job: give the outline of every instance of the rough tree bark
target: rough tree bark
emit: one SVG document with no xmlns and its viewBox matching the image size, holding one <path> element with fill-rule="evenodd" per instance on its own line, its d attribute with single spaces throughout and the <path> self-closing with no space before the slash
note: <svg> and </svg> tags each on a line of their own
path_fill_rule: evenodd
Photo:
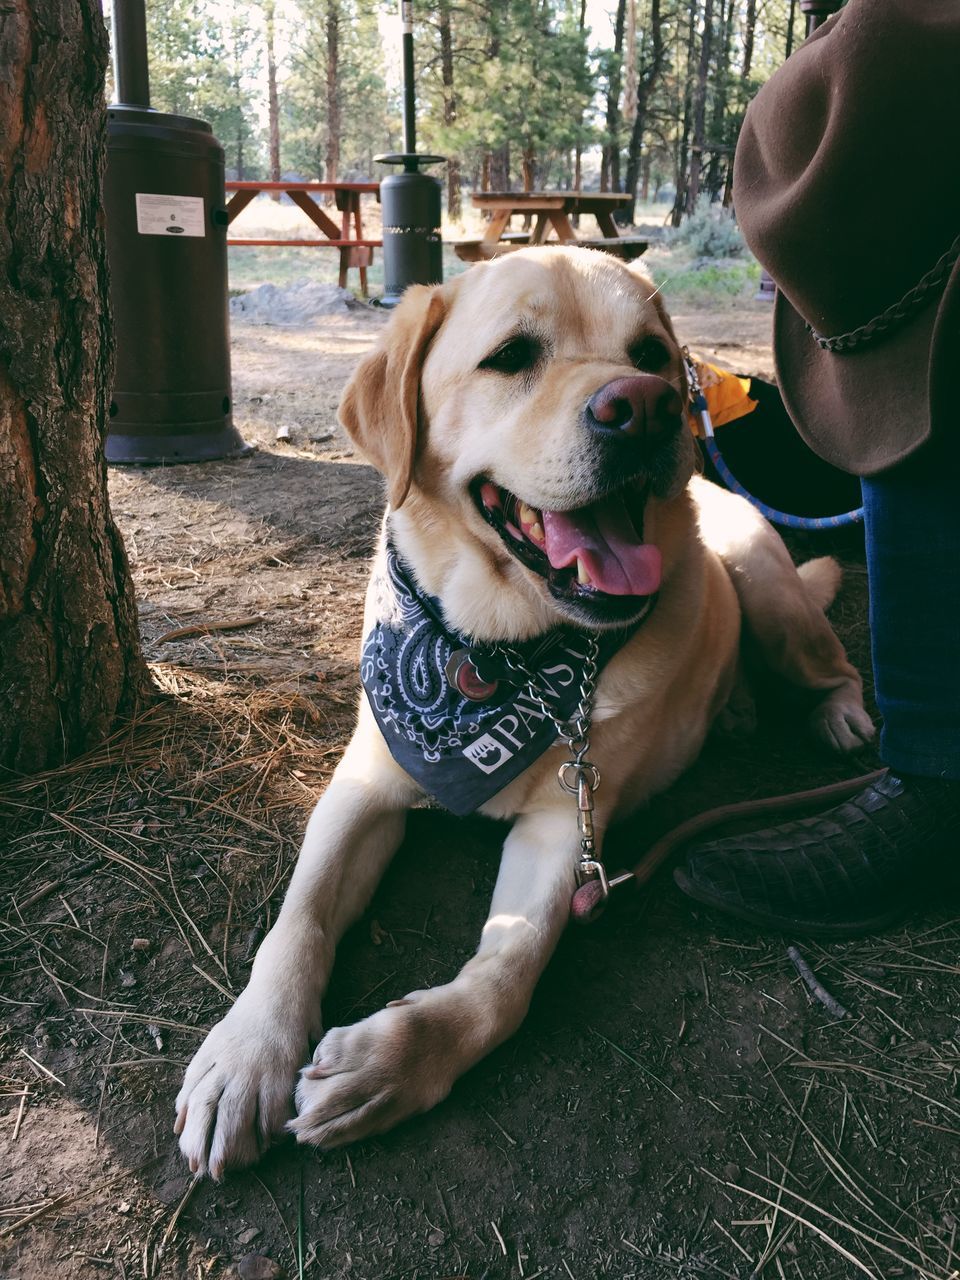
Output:
<svg viewBox="0 0 960 1280">
<path fill-rule="evenodd" d="M 103 92 L 107 47 L 99 0 L 7 0 L 0 8 L 0 385 L 0 769 L 26 773 L 54 766 L 100 742 L 146 693 L 148 684 L 139 649 L 133 593 L 123 546 L 109 511 L 103 441 L 112 381 L 113 347 L 108 306 L 101 190 L 105 114 Z"/>
</svg>

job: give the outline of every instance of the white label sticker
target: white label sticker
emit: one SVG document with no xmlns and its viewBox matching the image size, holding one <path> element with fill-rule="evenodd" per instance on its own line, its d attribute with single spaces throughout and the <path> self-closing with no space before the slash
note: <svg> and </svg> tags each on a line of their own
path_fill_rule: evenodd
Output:
<svg viewBox="0 0 960 1280">
<path fill-rule="evenodd" d="M 159 235 L 204 237 L 206 232 L 203 198 L 197 197 L 136 193 L 137 224 L 138 232 L 143 235 Z"/>
</svg>

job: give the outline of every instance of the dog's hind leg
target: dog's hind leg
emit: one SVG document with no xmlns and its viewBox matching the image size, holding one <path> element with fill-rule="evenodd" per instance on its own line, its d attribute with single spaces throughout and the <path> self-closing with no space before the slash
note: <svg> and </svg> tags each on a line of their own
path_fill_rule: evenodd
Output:
<svg viewBox="0 0 960 1280">
<path fill-rule="evenodd" d="M 329 1030 L 315 1052 L 314 1063 L 303 1071 L 296 1095 L 298 1115 L 288 1126 L 300 1141 L 331 1148 L 388 1129 L 409 1115 L 427 1110 L 447 1095 L 456 1078 L 515 1031 L 525 1015 L 536 983 L 567 921 L 579 846 L 576 813 L 562 808 L 521 816 L 507 838 L 490 912 L 477 953 L 449 984 L 410 994 L 355 1025 Z"/>
<path fill-rule="evenodd" d="M 321 1035 L 320 1004 L 332 965 L 335 946 L 345 929 L 361 913 L 403 836 L 406 810 L 417 794 L 415 786 L 393 762 L 364 702 L 356 733 L 310 820 L 293 876 L 277 921 L 258 951 L 247 986 L 223 1020 L 212 1029 L 188 1068 L 176 1105 L 180 1147 L 194 1171 L 207 1171 L 213 1176 L 256 1161 L 290 1115 L 297 1069 L 309 1058 L 310 1046 Z"/>
<path fill-rule="evenodd" d="M 747 501 L 708 482 L 697 479 L 691 487 L 697 505 L 701 538 L 721 558 L 737 593 L 745 622 L 767 666 L 791 684 L 823 695 L 808 719 L 814 734 L 834 750 L 855 750 L 874 737 L 874 727 L 863 706 L 861 677 L 849 661 L 840 642 L 824 615 L 823 608 L 839 582 L 839 569 L 814 561 L 804 582 L 778 533 Z"/>
</svg>

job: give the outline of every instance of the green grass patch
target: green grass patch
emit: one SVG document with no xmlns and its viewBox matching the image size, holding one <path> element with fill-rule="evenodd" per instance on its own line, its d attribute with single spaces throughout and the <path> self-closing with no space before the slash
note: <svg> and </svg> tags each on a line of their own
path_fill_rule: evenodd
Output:
<svg viewBox="0 0 960 1280">
<path fill-rule="evenodd" d="M 688 305 L 707 305 L 749 299 L 756 294 L 759 284 L 761 269 L 756 261 L 740 263 L 718 262 L 699 265 L 687 264 L 658 269 L 653 261 L 647 267 L 657 284 L 661 283 L 662 293 L 668 302 L 681 302 Z"/>
<path fill-rule="evenodd" d="M 265 283 L 283 287 L 307 281 L 313 283 L 338 284 L 339 254 L 335 248 L 287 248 L 267 246 L 228 247 L 228 275 L 230 296 L 236 296 Z M 368 287 L 371 298 L 383 295 L 384 277 L 382 249 L 374 249 L 374 263 L 368 270 Z M 451 246 L 443 245 L 443 265 L 444 279 L 449 279 L 466 269 L 468 265 L 457 258 Z M 358 269 L 348 271 L 347 288 L 360 297 L 360 281 Z"/>
</svg>

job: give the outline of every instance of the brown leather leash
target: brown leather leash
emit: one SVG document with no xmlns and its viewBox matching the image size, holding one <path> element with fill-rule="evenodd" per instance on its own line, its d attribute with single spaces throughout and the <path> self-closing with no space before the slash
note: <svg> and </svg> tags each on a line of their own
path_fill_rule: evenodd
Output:
<svg viewBox="0 0 960 1280">
<path fill-rule="evenodd" d="M 648 850 L 632 870 L 607 877 L 607 892 L 600 880 L 589 880 L 576 889 L 571 901 L 571 919 L 578 924 L 590 923 L 599 917 L 605 907 L 610 891 L 631 881 L 639 888 L 646 884 L 676 849 L 693 838 L 731 821 L 772 813 L 793 814 L 829 807 L 832 803 L 847 799 L 885 775 L 887 770 L 881 769 L 862 776 L 808 790 L 716 807 L 696 815 L 675 827 L 657 840 Z"/>
</svg>

